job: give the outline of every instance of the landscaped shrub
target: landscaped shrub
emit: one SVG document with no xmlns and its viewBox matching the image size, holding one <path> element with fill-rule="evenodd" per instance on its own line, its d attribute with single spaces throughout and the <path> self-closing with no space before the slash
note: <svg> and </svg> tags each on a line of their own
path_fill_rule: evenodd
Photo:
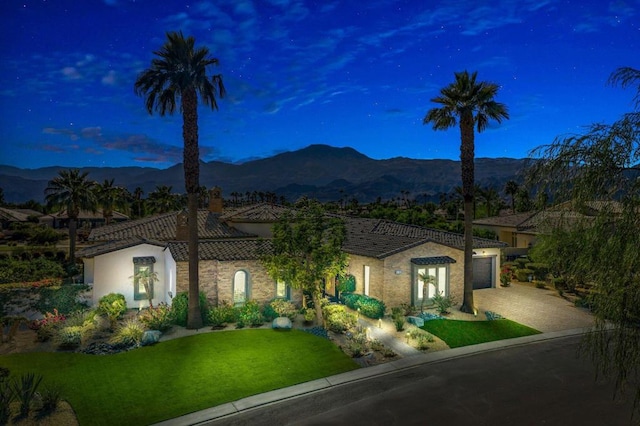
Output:
<svg viewBox="0 0 640 426">
<path fill-rule="evenodd" d="M 42 407 L 42 412 L 46 414 L 51 413 L 55 411 L 61 399 L 61 388 L 56 385 L 48 385 L 44 387 L 41 393 Z"/>
<path fill-rule="evenodd" d="M 316 315 L 315 309 L 307 308 L 303 311 L 304 320 L 305 322 L 310 323 L 315 319 Z"/>
<path fill-rule="evenodd" d="M 286 317 L 293 321 L 297 315 L 298 311 L 293 303 L 287 300 L 278 298 L 273 300 L 269 303 L 265 305 L 263 312 L 264 316 L 267 320 L 272 320 L 278 317 Z"/>
<path fill-rule="evenodd" d="M 10 405 L 14 398 L 14 394 L 11 383 L 9 379 L 10 372 L 8 368 L 0 367 L 0 424 L 3 425 L 7 424 L 10 414 Z"/>
<path fill-rule="evenodd" d="M 147 308 L 140 314 L 139 319 L 149 330 L 158 330 L 162 332 L 169 330 L 172 326 L 174 321 L 173 312 L 170 306 L 163 302 L 161 302 L 156 306 Z"/>
<path fill-rule="evenodd" d="M 33 373 L 25 373 L 17 380 L 13 381 L 13 393 L 20 404 L 19 413 L 22 416 L 26 416 L 30 409 L 36 395 L 39 386 L 43 378 L 41 375 L 37 375 Z"/>
<path fill-rule="evenodd" d="M 442 292 L 436 292 L 432 300 L 435 305 L 437 310 L 439 314 L 445 314 L 449 313 L 449 309 L 455 304 L 455 299 L 451 296 L 443 296 Z"/>
<path fill-rule="evenodd" d="M 73 349 L 77 348 L 82 344 L 83 338 L 86 332 L 82 326 L 64 326 L 59 328 L 55 336 L 55 342 L 58 347 L 62 349 Z"/>
<path fill-rule="evenodd" d="M 522 269 L 518 269 L 515 271 L 516 279 L 521 282 L 528 282 L 529 280 L 529 276 L 533 276 L 534 271 L 530 269 L 524 268 Z"/>
<path fill-rule="evenodd" d="M 249 300 L 243 306 L 236 308 L 238 309 L 237 318 L 236 324 L 238 328 L 242 328 L 247 325 L 254 327 L 260 326 L 264 323 L 265 319 L 261 312 L 259 304 L 253 300 Z"/>
<path fill-rule="evenodd" d="M 79 293 L 88 289 L 89 287 L 83 284 L 68 284 L 57 287 L 48 287 L 38 289 L 40 296 L 36 309 L 43 313 L 52 311 L 55 307 L 61 314 L 68 315 L 79 310 L 88 309 L 87 303 L 78 302 L 77 297 Z"/>
<path fill-rule="evenodd" d="M 236 321 L 236 311 L 232 305 L 224 301 L 220 306 L 211 308 L 208 313 L 208 322 L 210 326 L 217 327 L 222 327 L 229 323 L 232 323 Z"/>
<path fill-rule="evenodd" d="M 127 320 L 122 326 L 117 329 L 114 335 L 111 339 L 111 343 L 116 345 L 129 346 L 137 346 L 140 342 L 144 333 L 144 329 L 142 324 L 134 320 Z"/>
<path fill-rule="evenodd" d="M 355 310 L 359 310 L 361 314 L 370 318 L 378 319 L 383 317 L 386 309 L 384 302 L 369 296 L 358 294 L 346 294 L 341 297 L 345 305 Z"/>
<path fill-rule="evenodd" d="M 47 259 L 43 257 L 31 260 L 32 259 L 23 260 L 15 257 L 0 258 L 0 283 L 5 283 L 31 281 L 36 281 L 49 278 L 60 278 L 64 276 L 65 272 L 60 262 Z"/>
<path fill-rule="evenodd" d="M 98 313 L 105 315 L 109 321 L 111 331 L 115 328 L 118 319 L 120 319 L 127 311 L 126 301 L 124 295 L 117 293 L 110 293 L 100 298 L 97 309 Z"/>
<path fill-rule="evenodd" d="M 526 258 L 528 257 L 523 257 L 521 258 L 517 258 L 514 262 L 517 266 L 517 268 L 522 269 L 524 269 L 525 268 L 527 263 L 530 263 L 530 259 Z"/>
<path fill-rule="evenodd" d="M 172 300 L 172 310 L 176 325 L 186 327 L 187 323 L 188 307 L 188 292 L 179 292 Z M 203 325 L 208 323 L 208 318 L 209 304 L 204 293 L 200 291 L 199 296 L 199 302 Z"/>
<path fill-rule="evenodd" d="M 58 312 L 55 308 L 52 314 L 51 312 L 45 312 L 44 318 L 37 320 L 32 321 L 29 325 L 29 328 L 36 331 L 37 339 L 39 341 L 47 341 L 54 336 L 55 330 L 59 325 L 65 322 L 66 317 Z"/>
<path fill-rule="evenodd" d="M 344 305 L 331 304 L 323 307 L 323 313 L 328 329 L 337 333 L 342 333 L 356 326 L 357 322 L 357 315 L 347 311 Z"/>
<path fill-rule="evenodd" d="M 544 263 L 527 263 L 525 268 L 533 271 L 534 278 L 538 280 L 545 280 L 550 271 L 549 266 Z"/>
<path fill-rule="evenodd" d="M 395 326 L 396 330 L 396 331 L 400 331 L 404 330 L 405 320 L 405 309 L 402 307 L 395 307 L 393 308 L 392 309 L 392 320 Z"/>
<path fill-rule="evenodd" d="M 351 293 L 355 291 L 356 287 L 356 280 L 354 276 L 350 274 L 346 274 L 348 275 L 338 277 L 337 289 L 341 293 Z"/>
</svg>

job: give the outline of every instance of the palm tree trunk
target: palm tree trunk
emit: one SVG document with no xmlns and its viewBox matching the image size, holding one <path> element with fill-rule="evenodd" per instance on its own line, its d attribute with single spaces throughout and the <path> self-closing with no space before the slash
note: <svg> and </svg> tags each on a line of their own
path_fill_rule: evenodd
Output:
<svg viewBox="0 0 640 426">
<path fill-rule="evenodd" d="M 68 261 L 70 266 L 75 265 L 75 253 L 76 249 L 77 229 L 77 219 L 73 217 L 69 217 L 69 237 L 70 241 L 69 246 L 69 259 Z"/>
<path fill-rule="evenodd" d="M 200 329 L 203 326 L 199 303 L 199 264 L 198 241 L 198 226 L 197 222 L 198 208 L 199 174 L 199 158 L 197 112 L 197 96 L 194 88 L 183 92 L 182 106 L 183 110 L 183 118 L 184 160 L 183 164 L 185 179 L 185 186 L 188 200 L 188 235 L 189 279 L 188 308 L 187 329 Z"/>
<path fill-rule="evenodd" d="M 474 191 L 474 120 L 471 111 L 464 111 L 460 119 L 461 141 L 461 162 L 462 188 L 464 203 L 464 286 L 463 301 L 460 310 L 466 313 L 475 313 L 473 294 L 473 217 Z"/>
</svg>

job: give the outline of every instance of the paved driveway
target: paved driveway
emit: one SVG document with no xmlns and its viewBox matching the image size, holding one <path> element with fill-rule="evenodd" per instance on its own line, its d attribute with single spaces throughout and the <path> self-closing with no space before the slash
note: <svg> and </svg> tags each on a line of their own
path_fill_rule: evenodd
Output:
<svg viewBox="0 0 640 426">
<path fill-rule="evenodd" d="M 544 289 L 540 289 L 519 284 L 513 284 L 509 287 L 474 290 L 474 301 L 477 308 L 481 311 L 493 311 L 506 318 L 528 326 L 543 332 L 547 332 L 589 327 L 593 326 L 593 316 L 585 309 L 577 308 L 570 302 L 558 296 L 557 292 Z"/>
</svg>

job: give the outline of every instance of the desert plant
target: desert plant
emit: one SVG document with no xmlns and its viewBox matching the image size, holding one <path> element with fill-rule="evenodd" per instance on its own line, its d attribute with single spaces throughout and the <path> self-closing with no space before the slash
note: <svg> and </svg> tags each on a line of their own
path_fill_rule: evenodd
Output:
<svg viewBox="0 0 640 426">
<path fill-rule="evenodd" d="M 39 386 L 43 378 L 41 375 L 37 375 L 33 373 L 26 373 L 12 383 L 13 391 L 15 398 L 20 402 L 19 414 L 22 416 L 26 416 L 30 409 L 36 395 Z"/>
<path fill-rule="evenodd" d="M 357 322 L 357 315 L 347 311 L 344 305 L 331 304 L 323 307 L 323 313 L 328 329 L 337 333 L 342 333 L 356 326 Z"/>
<path fill-rule="evenodd" d="M 421 312 L 424 312 L 424 304 L 427 299 L 429 285 L 433 285 L 436 284 L 436 276 L 430 275 L 426 273 L 419 274 L 419 278 L 423 283 L 421 302 L 420 308 Z"/>
<path fill-rule="evenodd" d="M 116 345 L 129 346 L 135 346 L 139 345 L 143 335 L 144 331 L 142 324 L 135 320 L 127 320 L 123 325 L 118 328 L 111 339 L 111 343 Z"/>
<path fill-rule="evenodd" d="M 408 316 L 412 315 L 416 313 L 416 308 L 412 305 L 409 303 L 402 303 L 400 306 L 400 308 L 404 311 L 403 314 L 404 316 Z"/>
<path fill-rule="evenodd" d="M 154 307 L 151 306 L 143 311 L 139 316 L 139 320 L 150 330 L 158 330 L 162 332 L 166 331 L 172 327 L 174 319 L 173 316 L 173 312 L 170 306 L 163 302 Z"/>
<path fill-rule="evenodd" d="M 396 331 L 402 331 L 404 330 L 405 322 L 405 318 L 402 316 L 396 316 L 392 318 Z"/>
<path fill-rule="evenodd" d="M 450 296 L 444 296 L 442 292 L 436 292 L 432 300 L 436 307 L 437 311 L 441 314 L 445 314 L 449 313 L 449 309 L 455 304 L 454 298 Z"/>
<path fill-rule="evenodd" d="M 10 371 L 6 368 L 0 366 L 0 424 L 7 424 L 10 414 L 10 405 L 14 398 L 14 393 L 11 384 L 9 380 Z"/>
<path fill-rule="evenodd" d="M 78 347 L 81 345 L 86 332 L 82 326 L 65 326 L 60 328 L 57 332 L 55 336 L 55 341 L 58 347 L 62 349 L 73 349 Z"/>
<path fill-rule="evenodd" d="M 350 341 L 348 345 L 348 350 L 351 354 L 352 357 L 357 358 L 363 356 L 366 350 L 365 346 L 361 343 L 354 341 Z"/>
<path fill-rule="evenodd" d="M 153 283 L 159 281 L 158 277 L 158 273 L 153 271 L 148 267 L 140 267 L 136 273 L 129 278 L 133 279 L 134 283 L 142 284 L 145 290 L 149 303 L 149 307 L 153 307 Z"/>
<path fill-rule="evenodd" d="M 44 387 L 43 391 L 41 392 L 42 406 L 41 410 L 45 413 L 50 413 L 55 411 L 61 399 L 61 388 L 56 385 L 49 385 Z"/>
</svg>

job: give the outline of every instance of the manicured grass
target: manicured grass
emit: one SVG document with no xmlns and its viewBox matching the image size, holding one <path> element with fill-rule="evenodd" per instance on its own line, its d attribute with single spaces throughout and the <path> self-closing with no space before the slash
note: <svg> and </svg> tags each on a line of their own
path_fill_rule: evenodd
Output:
<svg viewBox="0 0 640 426">
<path fill-rule="evenodd" d="M 27 353 L 0 357 L 0 365 L 11 370 L 12 376 L 34 371 L 44 376 L 44 383 L 53 382 L 62 386 L 64 399 L 68 400 L 74 409 L 81 425 L 136 425 L 149 424 L 252 395 L 356 369 L 358 365 L 327 340 L 301 331 L 280 332 L 269 329 L 251 329 L 201 334 L 163 342 L 156 345 L 114 355 L 100 356 L 71 353 Z"/>
<path fill-rule="evenodd" d="M 422 329 L 423 329 L 445 341 L 449 347 L 453 348 L 477 344 L 492 341 L 501 340 L 531 335 L 540 333 L 540 331 L 534 329 L 506 319 L 502 319 L 490 321 L 472 321 L 450 320 L 436 320 L 426 321 Z"/>
</svg>

